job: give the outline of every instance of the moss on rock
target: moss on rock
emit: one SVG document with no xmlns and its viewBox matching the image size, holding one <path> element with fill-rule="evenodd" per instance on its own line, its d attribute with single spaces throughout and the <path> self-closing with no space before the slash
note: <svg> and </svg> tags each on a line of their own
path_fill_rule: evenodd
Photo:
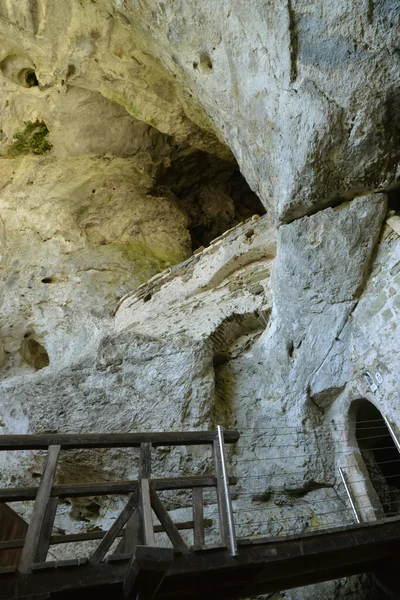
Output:
<svg viewBox="0 0 400 600">
<path fill-rule="evenodd" d="M 27 154 L 43 154 L 51 150 L 52 146 L 47 138 L 49 131 L 47 127 L 43 122 L 37 121 L 26 121 L 24 129 L 15 133 L 14 136 L 14 141 L 6 150 L 4 154 L 5 158 L 13 158 L 20 155 Z"/>
</svg>

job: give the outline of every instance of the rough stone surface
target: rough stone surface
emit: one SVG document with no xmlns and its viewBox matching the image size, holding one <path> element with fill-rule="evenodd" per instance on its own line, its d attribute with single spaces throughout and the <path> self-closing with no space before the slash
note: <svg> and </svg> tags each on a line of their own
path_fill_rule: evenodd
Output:
<svg viewBox="0 0 400 600">
<path fill-rule="evenodd" d="M 399 216 L 399 100 L 398 3 L 389 0 L 362 2 L 251 1 L 71 0 L 4 1 L 0 3 L 0 377 L 0 433 L 209 429 L 219 424 L 241 430 L 240 443 L 228 449 L 229 468 L 240 479 L 232 494 L 238 536 L 285 535 L 349 523 L 354 520 L 339 474 L 339 466 L 346 473 L 363 520 L 377 519 L 385 513 L 367 466 L 356 438 L 356 414 L 362 398 L 370 401 L 400 431 L 398 396 L 400 259 Z M 137 477 L 137 455 L 129 451 L 63 454 L 58 475 L 60 482 Z M 124 501 L 96 498 L 62 502 L 55 521 L 58 531 L 73 532 L 109 527 Z M 274 594 L 274 600 L 381 600 L 384 594 L 364 576 Z M 2 485 L 32 485 L 42 475 L 43 453 L 1 454 Z M 181 450 L 155 453 L 155 474 L 204 473 L 212 466 L 203 452 Z M 165 495 L 173 519 L 191 519 L 190 497 Z M 215 521 L 208 538 L 217 540 L 215 495 L 206 493 L 206 515 Z M 248 183 L 269 212 L 257 219 L 260 203 L 240 175 L 232 153 Z M 27 503 L 15 508 L 29 520 L 33 505 Z M 69 556 L 76 548 L 51 549 L 52 556 Z M 77 552 L 87 555 L 89 544 Z"/>
<path fill-rule="evenodd" d="M 222 344 L 235 335 L 228 332 L 230 328 L 241 335 L 246 333 L 245 319 L 259 321 L 259 327 L 264 329 L 268 319 L 262 313 L 269 313 L 272 305 L 269 284 L 269 276 L 276 250 L 274 229 L 269 225 L 267 216 L 238 227 L 224 238 L 215 242 L 209 247 L 163 275 L 155 277 L 153 282 L 143 286 L 134 294 L 126 298 L 116 310 L 115 319 L 116 330 L 121 331 L 125 329 L 160 338 L 183 334 L 195 339 L 214 338 L 217 345 Z M 242 323 L 235 326 L 235 317 Z"/>
<path fill-rule="evenodd" d="M 65 159 L 61 161 L 45 156 L 0 161 L 0 168 L 3 187 L 1 194 L 1 259 L 0 271 L 2 286 L 0 326 L 2 343 L 5 354 L 5 373 L 12 375 L 27 365 L 21 355 L 20 348 L 25 336 L 31 335 L 44 345 L 52 363 L 59 365 L 73 361 L 103 328 L 118 298 L 153 274 L 191 254 L 187 217 L 179 208 L 173 196 L 149 195 L 150 177 L 137 176 L 135 160 L 123 159 Z"/>
<path fill-rule="evenodd" d="M 279 219 L 288 220 L 306 213 L 319 204 L 363 190 L 379 189 L 394 183 L 399 155 L 399 114 L 397 29 L 400 7 L 393 1 L 331 4 L 321 1 L 311 6 L 304 0 L 272 2 L 257 0 L 250 5 L 224 0 L 216 9 L 213 3 L 189 1 L 170 4 L 157 0 L 142 2 L 107 0 L 91 3 L 68 0 L 58 7 L 48 0 L 18 3 L 10 0 L 2 4 L 2 71 L 7 78 L 20 83 L 23 69 L 35 68 L 40 87 L 47 90 L 55 88 L 61 92 L 71 85 L 98 91 L 108 98 L 125 106 L 130 114 L 183 141 L 219 152 L 224 152 L 216 136 L 225 141 L 233 151 L 249 183 L 267 205 L 273 203 Z"/>
</svg>

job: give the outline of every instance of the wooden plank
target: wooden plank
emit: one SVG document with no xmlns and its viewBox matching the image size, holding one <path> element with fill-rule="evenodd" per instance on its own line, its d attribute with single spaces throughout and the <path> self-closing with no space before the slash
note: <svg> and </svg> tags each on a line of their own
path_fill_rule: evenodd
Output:
<svg viewBox="0 0 400 600">
<path fill-rule="evenodd" d="M 45 562 L 50 544 L 50 541 L 57 509 L 58 501 L 58 497 L 51 497 L 48 501 L 39 538 L 37 546 L 36 553 L 34 557 L 34 563 Z"/>
<path fill-rule="evenodd" d="M 147 442 L 141 445 L 140 451 L 139 474 L 139 498 L 138 502 L 139 508 L 139 532 L 142 532 L 144 545 L 155 546 L 154 533 L 154 528 L 152 519 L 152 515 L 150 493 L 151 461 L 151 451 L 152 445 Z"/>
<path fill-rule="evenodd" d="M 54 485 L 51 491 L 51 496 L 56 496 L 60 498 L 66 498 L 96 496 L 119 494 L 127 494 L 136 490 L 138 485 L 137 481 L 119 481 L 90 484 Z M 212 475 L 203 475 L 201 476 L 195 476 L 172 478 L 161 478 L 153 479 L 152 483 L 157 491 L 161 491 L 183 489 L 190 489 L 194 487 L 216 487 L 217 483 L 216 477 Z M 20 488 L 8 488 L 0 489 L 0 502 L 9 502 L 26 501 L 35 499 L 39 487 Z M 237 477 L 230 477 L 230 485 L 236 485 L 237 481 Z"/>
<path fill-rule="evenodd" d="M 139 447 L 144 443 L 151 443 L 154 447 L 159 446 L 203 445 L 212 444 L 216 435 L 216 431 L 191 431 L 187 432 L 151 432 L 108 434 L 50 434 L 28 435 L 6 435 L 0 436 L 0 450 L 45 450 L 50 446 L 57 445 L 65 449 L 106 448 Z M 240 439 L 240 433 L 234 430 L 225 430 L 224 435 L 225 443 L 235 443 Z"/>
<path fill-rule="evenodd" d="M 0 567 L 0 575 L 6 575 L 4 574 L 14 573 L 17 571 L 17 567 L 14 565 L 7 565 L 9 566 L 4 566 Z"/>
<path fill-rule="evenodd" d="M 240 596 L 243 589 L 265 567 L 263 576 L 252 591 L 259 595 L 282 589 L 315 583 L 319 581 L 351 575 L 376 569 L 378 560 L 385 561 L 391 558 L 397 560 L 400 543 L 400 518 L 390 522 L 378 521 L 365 526 L 356 526 L 330 532 L 325 531 L 289 540 L 283 538 L 272 541 L 265 539 L 239 545 L 239 556 L 233 558 L 224 550 L 207 551 L 175 555 L 174 562 L 157 594 L 157 600 L 183 600 L 226 599 L 228 593 L 231 600 Z M 10 573 L 1 577 L 0 600 L 10 600 L 50 592 L 74 592 L 79 589 L 84 593 L 85 588 L 115 585 L 116 596 L 126 574 L 127 560 L 114 563 L 106 562 L 96 566 L 88 565 L 64 568 L 58 563 L 58 568 L 36 571 L 32 574 L 18 575 Z M 274 555 L 275 548 L 280 550 Z"/>
<path fill-rule="evenodd" d="M 105 531 L 94 531 L 94 532 L 60 535 L 62 534 L 52 535 L 50 539 L 50 545 L 57 545 L 61 544 L 88 541 L 94 541 L 101 540 L 107 532 Z M 25 540 L 21 538 L 16 540 L 0 541 L 0 551 L 16 549 L 22 548 Z M 192 530 L 194 527 L 194 521 L 186 521 L 184 522 L 175 523 L 176 528 L 179 530 Z M 163 525 L 156 524 L 154 527 L 154 533 L 166 533 Z M 208 528 L 212 526 L 213 522 L 212 519 L 204 519 L 204 528 Z M 122 530 L 116 537 L 122 537 L 126 530 Z"/>
<path fill-rule="evenodd" d="M 229 541 L 229 533 L 227 517 L 225 505 L 225 498 L 222 475 L 221 460 L 219 444 L 216 439 L 213 444 L 213 455 L 214 469 L 217 481 L 217 497 L 219 520 L 219 526 L 221 539 L 222 543 L 228 547 Z"/>
<path fill-rule="evenodd" d="M 139 513 L 139 510 L 135 510 L 130 516 L 127 521 L 125 529 L 122 532 L 122 538 L 119 543 L 116 549 L 114 554 L 128 553 L 126 552 L 132 553 L 134 549 L 138 542 Z M 138 488 L 131 496 L 134 496 L 136 500 L 136 504 L 138 507 Z"/>
<path fill-rule="evenodd" d="M 172 548 L 167 548 L 144 546 L 138 545 L 135 551 L 135 560 L 141 569 L 148 570 L 152 572 L 157 571 L 163 571 L 171 566 L 174 560 L 174 552 Z"/>
<path fill-rule="evenodd" d="M 139 472 L 139 481 L 142 479 L 150 479 L 151 475 L 151 454 L 152 444 L 147 442 L 142 444 L 141 445 L 140 449 Z"/>
<path fill-rule="evenodd" d="M 205 538 L 204 535 L 204 518 L 203 495 L 203 488 L 193 488 L 192 492 L 193 512 L 194 534 L 194 546 L 203 546 Z"/>
<path fill-rule="evenodd" d="M 32 516 L 27 533 L 25 543 L 23 548 L 19 565 L 19 571 L 22 573 L 29 573 L 32 568 L 36 554 L 46 513 L 48 503 L 61 447 L 57 445 L 48 447 L 46 463 L 37 494 L 33 511 Z"/>
<path fill-rule="evenodd" d="M 127 568 L 123 586 L 123 597 L 127 599 L 130 598 L 134 599 L 138 595 L 135 591 L 140 572 L 140 568 L 135 558 L 137 549 L 144 544 L 154 546 L 154 529 L 152 520 L 150 496 L 149 485 L 149 480 L 151 476 L 151 444 L 147 442 L 140 445 L 138 488 L 138 504 L 137 519 L 129 524 L 124 539 L 124 547 L 122 551 L 128 551 L 132 552 L 132 557 Z"/>
<path fill-rule="evenodd" d="M 188 548 L 185 542 L 161 501 L 155 489 L 151 485 L 150 490 L 150 495 L 151 505 L 157 517 L 162 525 L 164 526 L 165 530 L 175 549 L 184 553 L 188 552 Z"/>
<path fill-rule="evenodd" d="M 144 543 L 150 546 L 155 546 L 154 533 L 154 527 L 152 517 L 150 494 L 150 485 L 148 479 L 143 479 L 141 483 L 140 498 L 140 507 L 142 519 L 143 529 Z"/>
<path fill-rule="evenodd" d="M 95 551 L 89 559 L 89 562 L 94 565 L 102 561 L 110 547 L 122 529 L 129 518 L 136 509 L 137 507 L 137 496 L 135 494 L 131 496 L 126 505 L 111 527 L 104 536 L 101 542 Z"/>
<path fill-rule="evenodd" d="M 28 529 L 28 525 L 23 518 L 8 506 L 5 504 L 0 504 L 0 540 L 6 540 L 12 543 L 16 540 L 24 540 Z M 0 566 L 10 566 L 19 564 L 23 542 L 19 547 L 14 545 L 9 547 L 7 552 L 2 552 L 0 555 Z"/>
</svg>

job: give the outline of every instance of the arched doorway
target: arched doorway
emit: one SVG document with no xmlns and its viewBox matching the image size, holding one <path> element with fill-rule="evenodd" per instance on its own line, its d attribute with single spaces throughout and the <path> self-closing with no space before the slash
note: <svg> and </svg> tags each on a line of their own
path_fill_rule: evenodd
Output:
<svg viewBox="0 0 400 600">
<path fill-rule="evenodd" d="M 400 454 L 385 422 L 379 410 L 370 402 L 364 399 L 359 401 L 356 415 L 355 432 L 357 442 L 372 484 L 382 505 L 383 510 L 386 515 L 391 516 L 400 514 Z"/>
</svg>

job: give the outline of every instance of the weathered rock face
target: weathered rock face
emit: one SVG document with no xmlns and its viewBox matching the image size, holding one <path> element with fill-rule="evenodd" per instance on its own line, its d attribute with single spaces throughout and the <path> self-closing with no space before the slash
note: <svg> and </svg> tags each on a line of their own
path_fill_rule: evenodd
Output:
<svg viewBox="0 0 400 600">
<path fill-rule="evenodd" d="M 65 89 L 71 84 L 94 90 L 126 107 L 129 113 L 184 142 L 221 153 L 225 152 L 214 136 L 222 137 L 235 154 L 248 182 L 266 204 L 273 204 L 279 220 L 290 220 L 336 198 L 385 187 L 394 183 L 399 155 L 399 113 L 397 27 L 400 9 L 396 3 L 388 0 L 366 4 L 362 2 L 335 4 L 320 2 L 310 7 L 308 2 L 269 2 L 258 0 L 250 5 L 223 0 L 217 11 L 213 3 L 199 3 L 191 0 L 172 4 L 156 0 L 147 3 L 114 0 L 86 3 L 70 0 L 57 7 L 47 0 L 17 3 L 9 0 L 2 7 L 3 56 L 1 69 L 7 77 L 20 83 L 34 67 L 40 87 Z"/>
<path fill-rule="evenodd" d="M 27 1 L 6 0 L 0 4 L 0 152 L 0 274 L 1 288 L 0 341 L 0 427 L 2 432 L 73 431 L 121 431 L 212 428 L 218 423 L 241 430 L 241 440 L 229 454 L 230 466 L 240 479 L 233 496 L 238 532 L 241 536 L 308 531 L 353 521 L 337 470 L 341 466 L 355 482 L 358 510 L 366 520 L 383 513 L 355 437 L 356 408 L 363 397 L 376 406 L 399 432 L 400 420 L 398 405 L 400 216 L 390 211 L 386 224 L 388 191 L 399 186 L 399 77 L 398 26 L 400 6 L 393 1 L 340 3 L 293 1 L 218 2 L 101 0 Z M 135 476 L 136 463 L 123 452 L 62 459 L 59 476 L 62 482 L 82 480 L 89 471 L 107 478 Z M 121 504 L 99 500 L 62 505 L 55 525 L 68 531 L 109 526 Z M 383 594 L 361 577 L 275 595 L 293 600 L 380 599 Z M 21 459 L 0 456 L 4 483 L 18 485 L 36 482 L 42 468 L 41 456 L 28 453 Z M 159 473 L 206 471 L 204 456 L 178 453 L 159 457 Z M 168 506 L 176 517 L 190 519 L 187 500 Z M 231 153 L 269 213 L 248 219 L 264 209 L 241 175 Z M 390 209 L 398 210 L 396 191 L 390 193 Z M 215 517 L 216 505 L 210 499 L 207 516 Z M 25 505 L 17 509 L 28 518 L 32 507 Z"/>
<path fill-rule="evenodd" d="M 99 329 L 104 329 L 105 321 L 119 297 L 154 273 L 186 257 L 190 252 L 190 239 L 187 227 L 188 220 L 173 197 L 148 194 L 151 178 L 135 177 L 135 161 L 115 159 L 71 159 L 59 161 L 49 157 L 33 158 L 3 160 L 0 168 L 4 188 L 1 196 L 2 240 L 2 257 L 1 270 L 3 283 L 2 304 L 0 323 L 3 345 L 7 358 L 5 366 L 8 375 L 22 367 L 21 345 L 25 337 L 31 335 L 44 345 L 51 361 L 59 365 L 76 358 Z"/>
<path fill-rule="evenodd" d="M 248 188 L 234 163 L 177 143 L 174 139 L 131 117 L 124 108 L 93 92 L 72 86 L 64 93 L 22 87 L 4 78 L 0 106 L 3 121 L 0 206 L 3 297 L 0 330 L 3 352 L 0 365 L 7 376 L 30 371 L 53 363 L 59 367 L 77 359 L 98 335 L 103 335 L 112 310 L 120 297 L 156 273 L 187 258 L 195 248 L 261 207 L 258 199 Z M 209 190 L 214 187 L 220 191 L 214 197 Z"/>
</svg>

